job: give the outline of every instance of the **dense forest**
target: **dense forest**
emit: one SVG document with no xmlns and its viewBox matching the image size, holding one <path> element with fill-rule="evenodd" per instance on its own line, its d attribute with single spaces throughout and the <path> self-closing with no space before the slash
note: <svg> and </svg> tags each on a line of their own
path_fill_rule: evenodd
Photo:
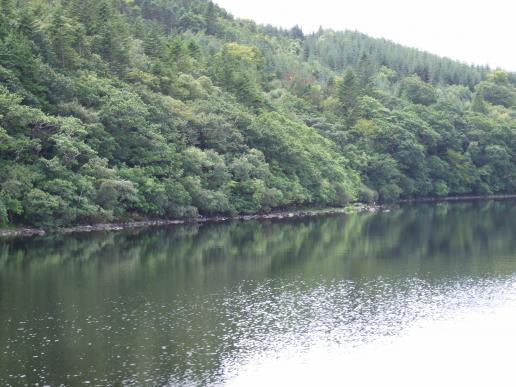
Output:
<svg viewBox="0 0 516 387">
<path fill-rule="evenodd" d="M 48 227 L 131 219 L 178 218 L 220 214 L 263 213 L 279 208 L 343 206 L 351 202 L 387 202 L 416 197 L 516 192 L 516 74 L 468 65 L 355 32 L 322 30 L 306 36 L 298 26 L 285 30 L 237 19 L 207 0 L 0 0 L 0 224 Z"/>
</svg>

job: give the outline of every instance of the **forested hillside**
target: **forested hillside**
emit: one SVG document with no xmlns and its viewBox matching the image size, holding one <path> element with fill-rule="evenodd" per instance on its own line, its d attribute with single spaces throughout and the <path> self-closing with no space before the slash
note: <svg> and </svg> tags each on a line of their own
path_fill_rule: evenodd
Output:
<svg viewBox="0 0 516 387">
<path fill-rule="evenodd" d="M 306 37 L 299 27 L 283 30 L 238 19 L 206 0 L 0 0 L 0 224 L 52 226 L 144 218 L 176 218 L 218 214 L 261 213 L 275 209 L 305 206 L 342 206 L 353 201 L 390 201 L 414 197 L 516 192 L 516 76 L 504 71 L 466 65 L 355 32 L 321 30 Z"/>
</svg>

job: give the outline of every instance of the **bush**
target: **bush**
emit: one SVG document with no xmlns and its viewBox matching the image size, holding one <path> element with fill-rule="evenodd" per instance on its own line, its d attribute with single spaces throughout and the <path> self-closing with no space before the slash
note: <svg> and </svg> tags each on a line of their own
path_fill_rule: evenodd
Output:
<svg viewBox="0 0 516 387">
<path fill-rule="evenodd" d="M 383 186 L 379 189 L 379 196 L 382 202 L 393 202 L 399 199 L 400 196 L 402 192 L 402 190 L 398 185 L 390 183 Z"/>
<path fill-rule="evenodd" d="M 349 189 L 345 184 L 341 183 L 337 183 L 334 185 L 335 191 L 335 204 L 340 206 L 344 206 L 346 205 L 354 199 L 353 195 L 349 190 Z"/>
<path fill-rule="evenodd" d="M 0 224 L 5 225 L 8 223 L 8 219 L 7 208 L 6 206 L 0 198 Z"/>
<path fill-rule="evenodd" d="M 435 90 L 431 85 L 424 82 L 417 76 L 412 76 L 404 79 L 401 84 L 401 94 L 410 101 L 415 104 L 427 105 L 431 105 L 437 101 L 437 94 Z"/>
<path fill-rule="evenodd" d="M 188 219 L 197 217 L 199 215 L 198 210 L 196 207 L 192 206 L 173 206 L 169 208 L 168 216 L 179 219 Z"/>
<path fill-rule="evenodd" d="M 447 185 L 444 181 L 440 180 L 437 180 L 434 184 L 434 191 L 437 196 L 443 197 L 448 195 L 449 193 L 449 189 Z"/>
<path fill-rule="evenodd" d="M 377 191 L 374 190 L 366 186 L 362 186 L 359 190 L 358 195 L 358 200 L 363 203 L 373 203 L 377 201 L 379 196 Z"/>
<path fill-rule="evenodd" d="M 28 222 L 39 227 L 48 227 L 56 225 L 60 225 L 61 222 L 57 219 L 58 210 L 60 209 L 61 205 L 59 197 L 47 193 L 38 189 L 32 189 L 27 195 L 24 201 L 24 215 Z"/>
</svg>

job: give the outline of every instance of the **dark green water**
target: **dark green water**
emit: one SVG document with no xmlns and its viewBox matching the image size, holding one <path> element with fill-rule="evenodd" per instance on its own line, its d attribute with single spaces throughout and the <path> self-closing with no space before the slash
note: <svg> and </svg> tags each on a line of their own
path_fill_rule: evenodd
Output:
<svg viewBox="0 0 516 387">
<path fill-rule="evenodd" d="M 387 347 L 416 327 L 470 313 L 492 316 L 495 325 L 499 310 L 513 304 L 516 292 L 516 201 L 403 206 L 384 213 L 329 216 L 297 220 L 257 221 L 182 226 L 154 229 L 0 241 L 0 385 L 165 385 L 250 384 L 241 378 L 250 371 L 255 379 L 276 372 L 275 380 L 281 380 L 281 368 L 271 370 L 267 359 L 294 359 L 294 367 L 303 367 L 313 350 L 322 351 L 331 363 L 388 338 Z M 461 319 L 466 330 L 473 319 Z"/>
</svg>

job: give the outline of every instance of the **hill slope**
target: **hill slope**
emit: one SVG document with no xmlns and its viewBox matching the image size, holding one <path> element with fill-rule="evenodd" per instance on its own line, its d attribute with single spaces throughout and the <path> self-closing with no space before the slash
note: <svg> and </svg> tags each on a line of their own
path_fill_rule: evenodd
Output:
<svg viewBox="0 0 516 387">
<path fill-rule="evenodd" d="M 266 212 L 276 208 L 299 206 L 340 206 L 352 201 L 390 201 L 408 197 L 512 192 L 516 190 L 516 80 L 513 74 L 463 64 L 353 32 L 323 31 L 305 37 L 298 27 L 288 31 L 236 19 L 220 8 L 205 0 L 63 0 L 59 2 L 3 0 L 0 16 L 0 223 L 52 226 L 127 219 Z"/>
</svg>

